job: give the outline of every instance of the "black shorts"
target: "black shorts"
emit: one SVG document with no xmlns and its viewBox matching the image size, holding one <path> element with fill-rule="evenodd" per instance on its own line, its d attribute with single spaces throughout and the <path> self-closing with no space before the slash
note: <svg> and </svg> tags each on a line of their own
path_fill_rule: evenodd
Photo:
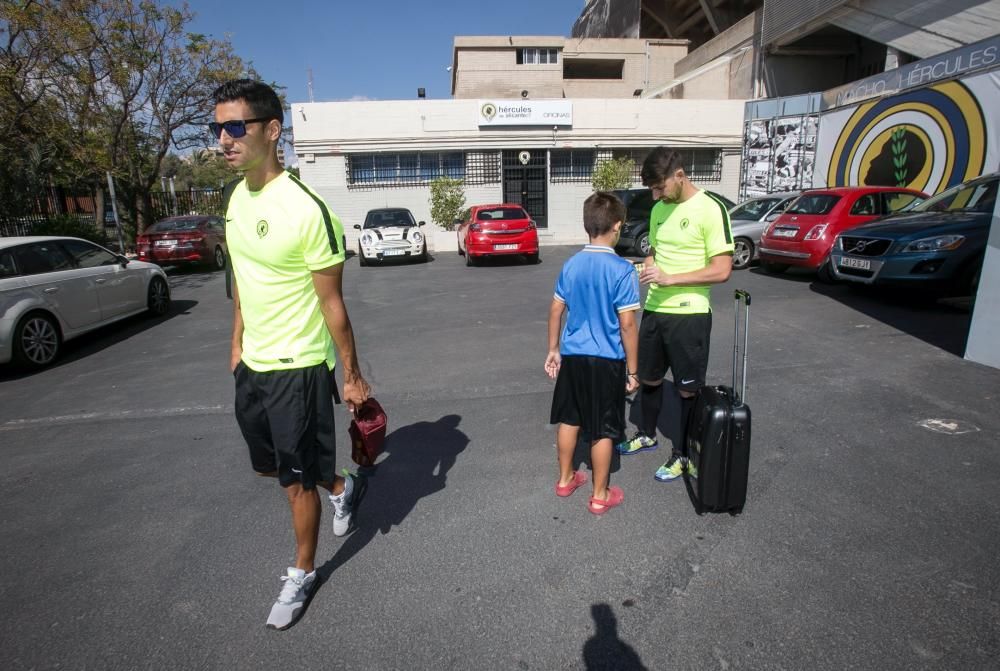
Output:
<svg viewBox="0 0 1000 671">
<path fill-rule="evenodd" d="M 560 423 L 581 427 L 582 432 L 593 442 L 606 437 L 616 441 L 624 440 L 625 418 L 625 395 L 626 373 L 624 361 L 589 356 L 563 355 L 554 391 L 549 423 Z"/>
<path fill-rule="evenodd" d="M 298 482 L 306 489 L 313 489 L 318 483 L 332 484 L 335 473 L 335 441 L 332 390 L 333 376 L 326 363 L 306 368 L 255 372 L 240 361 L 235 370 L 235 412 L 237 421 L 248 446 L 252 467 L 257 473 L 268 474 L 277 471 L 280 484 L 285 487 Z"/>
<path fill-rule="evenodd" d="M 640 380 L 660 380 L 665 376 L 668 369 L 672 372 L 673 382 L 678 389 L 693 392 L 704 385 L 708 364 L 712 317 L 711 313 L 687 314 L 672 314 L 644 311 L 639 329 L 638 376 Z"/>
</svg>

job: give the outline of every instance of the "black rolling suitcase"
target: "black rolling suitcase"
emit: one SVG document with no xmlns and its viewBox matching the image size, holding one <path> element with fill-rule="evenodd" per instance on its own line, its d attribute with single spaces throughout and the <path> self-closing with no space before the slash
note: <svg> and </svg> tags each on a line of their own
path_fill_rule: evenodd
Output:
<svg viewBox="0 0 1000 671">
<path fill-rule="evenodd" d="M 735 290 L 735 321 L 732 387 L 722 386 L 704 386 L 699 389 L 691 413 L 684 442 L 684 453 L 698 474 L 693 477 L 686 472 L 685 481 L 698 514 L 706 512 L 729 512 L 732 516 L 741 513 L 745 504 L 748 478 L 751 431 L 751 413 L 746 401 L 746 375 L 750 294 L 742 290 Z M 741 392 L 736 392 L 737 365 L 739 360 L 739 328 L 741 299 L 745 307 Z"/>
</svg>

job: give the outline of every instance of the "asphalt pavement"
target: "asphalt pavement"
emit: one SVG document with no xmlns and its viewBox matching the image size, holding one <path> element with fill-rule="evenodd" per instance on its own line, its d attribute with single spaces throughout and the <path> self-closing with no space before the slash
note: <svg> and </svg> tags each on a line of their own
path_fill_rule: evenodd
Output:
<svg viewBox="0 0 1000 671">
<path fill-rule="evenodd" d="M 502 261 L 468 269 L 456 254 L 440 254 L 425 264 L 363 268 L 347 260 L 345 291 L 365 374 L 390 417 L 387 451 L 371 479 L 353 534 L 338 540 L 324 519 L 319 551 L 323 583 L 299 624 L 284 633 L 263 627 L 295 549 L 286 502 L 275 482 L 253 476 L 232 412 L 232 379 L 227 368 L 231 311 L 221 273 L 171 272 L 174 309 L 165 319 L 134 318 L 71 343 L 58 365 L 31 375 L 0 369 L 0 564 L 4 617 L 0 623 L 0 669 L 43 669 L 992 669 L 1000 658 L 1000 486 L 1000 371 L 961 359 L 970 312 L 952 304 L 900 304 L 794 274 L 774 278 L 751 268 L 716 288 L 710 381 L 730 379 L 734 287 L 752 292 L 748 399 L 754 415 L 749 494 L 743 515 L 696 515 L 682 483 L 658 484 L 652 476 L 668 447 L 618 460 L 611 479 L 625 491 L 625 504 L 598 518 L 586 511 L 586 487 L 565 500 L 553 495 L 557 461 L 548 413 L 553 384 L 543 372 L 547 312 L 557 272 L 576 247 L 543 248 L 541 265 Z M 338 457 L 349 466 L 346 410 L 339 408 Z"/>
</svg>

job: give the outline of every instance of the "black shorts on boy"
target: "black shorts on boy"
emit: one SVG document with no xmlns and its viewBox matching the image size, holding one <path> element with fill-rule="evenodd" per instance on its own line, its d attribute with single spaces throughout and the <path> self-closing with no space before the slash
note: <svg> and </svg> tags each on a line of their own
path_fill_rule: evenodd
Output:
<svg viewBox="0 0 1000 671">
<path fill-rule="evenodd" d="M 626 374 L 625 361 L 584 355 L 563 355 L 556 382 L 550 414 L 550 423 L 578 426 L 591 442 L 607 438 L 617 442 L 625 436 L 625 386 Z"/>
</svg>

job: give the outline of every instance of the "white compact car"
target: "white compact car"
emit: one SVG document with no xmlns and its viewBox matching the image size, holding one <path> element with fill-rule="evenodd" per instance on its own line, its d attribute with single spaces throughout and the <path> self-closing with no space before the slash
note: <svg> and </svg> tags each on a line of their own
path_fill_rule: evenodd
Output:
<svg viewBox="0 0 1000 671">
<path fill-rule="evenodd" d="M 144 311 L 158 316 L 166 313 L 170 306 L 170 292 L 166 276 L 159 266 L 151 263 L 129 260 L 91 242 L 79 238 L 34 236 L 0 238 L 0 364 L 11 362 L 29 367 L 41 367 L 50 364 L 58 357 L 63 342 L 99 327 Z"/>
<path fill-rule="evenodd" d="M 425 225 L 424 221 L 416 222 L 411 212 L 404 208 L 371 209 L 367 214 L 363 225 L 354 225 L 355 229 L 361 230 L 359 241 L 359 264 L 364 265 L 396 259 L 415 259 L 426 262 L 427 257 L 426 236 L 419 228 Z"/>
</svg>

